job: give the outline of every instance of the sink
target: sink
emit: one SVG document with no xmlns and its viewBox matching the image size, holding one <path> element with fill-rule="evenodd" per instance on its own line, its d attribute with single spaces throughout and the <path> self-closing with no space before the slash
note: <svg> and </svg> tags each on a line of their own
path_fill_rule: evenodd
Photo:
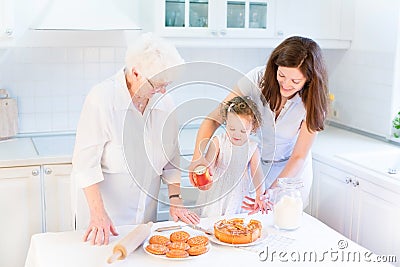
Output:
<svg viewBox="0 0 400 267">
<path fill-rule="evenodd" d="M 373 171 L 392 177 L 400 178 L 400 149 L 395 150 L 375 151 L 351 153 L 336 155 L 338 157 Z"/>
</svg>

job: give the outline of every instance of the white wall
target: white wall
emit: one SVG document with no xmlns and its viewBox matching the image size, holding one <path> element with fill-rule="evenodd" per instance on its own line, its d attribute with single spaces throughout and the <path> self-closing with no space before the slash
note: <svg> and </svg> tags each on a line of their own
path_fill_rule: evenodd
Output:
<svg viewBox="0 0 400 267">
<path fill-rule="evenodd" d="M 335 95 L 335 106 L 338 116 L 336 121 L 345 125 L 386 137 L 390 134 L 390 122 L 393 115 L 392 104 L 394 93 L 393 84 L 395 75 L 394 71 L 397 42 L 399 11 L 400 2 L 396 0 L 383 0 L 378 2 L 371 0 L 357 0 L 355 11 L 355 25 L 354 36 L 351 48 L 343 54 L 331 58 L 335 62 L 330 71 L 330 89 Z"/>
</svg>

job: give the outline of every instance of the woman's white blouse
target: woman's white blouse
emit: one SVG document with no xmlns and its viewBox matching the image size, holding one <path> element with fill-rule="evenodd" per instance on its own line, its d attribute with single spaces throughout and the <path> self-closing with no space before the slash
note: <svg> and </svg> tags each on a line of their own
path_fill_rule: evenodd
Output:
<svg viewBox="0 0 400 267">
<path fill-rule="evenodd" d="M 116 216 L 127 217 L 121 221 L 110 216 L 116 225 L 124 223 L 139 223 L 145 220 L 154 219 L 156 212 L 156 199 L 158 195 L 161 178 L 167 183 L 180 183 L 178 132 L 178 127 L 173 103 L 167 95 L 156 95 L 151 98 L 145 110 L 143 115 L 133 107 L 126 83 L 123 69 L 114 76 L 95 86 L 89 93 L 86 98 L 78 125 L 72 162 L 73 166 L 72 176 L 77 186 L 83 188 L 104 181 L 101 185 L 101 190 L 104 202 L 110 214 L 117 209 Z M 124 213 L 136 213 L 129 215 Z"/>
<path fill-rule="evenodd" d="M 249 96 L 255 101 L 262 115 L 263 122 L 258 134 L 262 142 L 262 160 L 281 160 L 288 159 L 292 152 L 297 139 L 301 124 L 307 114 L 303 103 L 298 93 L 292 98 L 287 100 L 277 119 L 275 121 L 275 113 L 270 109 L 269 105 L 264 106 L 260 98 L 261 94 L 259 84 L 264 74 L 265 66 L 262 66 L 255 68 L 245 75 L 238 83 L 238 87 L 242 95 Z"/>
</svg>

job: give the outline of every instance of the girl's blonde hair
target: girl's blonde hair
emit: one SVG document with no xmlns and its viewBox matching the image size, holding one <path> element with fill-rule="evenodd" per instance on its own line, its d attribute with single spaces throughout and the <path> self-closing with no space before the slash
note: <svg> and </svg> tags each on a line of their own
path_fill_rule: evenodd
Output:
<svg viewBox="0 0 400 267">
<path fill-rule="evenodd" d="M 240 97 L 242 96 L 237 96 L 226 102 L 222 103 L 221 110 L 221 114 L 225 124 L 226 123 L 227 115 L 231 112 L 237 115 L 243 116 L 250 116 L 252 119 L 253 131 L 255 131 L 261 126 L 262 122 L 262 117 L 260 112 L 255 102 L 248 96 Z"/>
</svg>

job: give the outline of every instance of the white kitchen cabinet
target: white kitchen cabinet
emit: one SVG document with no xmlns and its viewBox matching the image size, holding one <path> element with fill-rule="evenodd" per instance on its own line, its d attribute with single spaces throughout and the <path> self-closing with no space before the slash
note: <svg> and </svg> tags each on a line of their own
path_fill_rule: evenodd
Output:
<svg viewBox="0 0 400 267">
<path fill-rule="evenodd" d="M 272 37 L 274 30 L 274 4 L 275 0 L 233 0 L 229 1 L 213 0 L 156 0 L 155 10 L 154 14 L 156 14 L 154 24 L 157 32 L 161 35 L 171 37 L 228 37 L 248 37 L 261 38 Z"/>
<path fill-rule="evenodd" d="M 396 255 L 398 260 L 400 257 L 400 232 L 398 229 L 398 224 L 400 221 L 400 188 L 393 188 L 393 190 L 384 189 L 377 184 L 365 181 L 359 178 L 353 181 L 353 185 L 357 184 L 353 207 L 354 211 L 352 225 L 352 239 L 357 241 L 361 245 L 380 255 Z"/>
<path fill-rule="evenodd" d="M 351 218 L 353 206 L 352 207 L 353 199 L 353 188 L 351 185 L 352 175 L 335 168 L 333 168 L 314 160 L 313 163 L 313 172 L 314 176 L 313 180 L 312 199 L 312 215 L 347 237 L 350 238 L 351 226 Z"/>
<path fill-rule="evenodd" d="M 315 39 L 338 40 L 350 40 L 351 38 L 353 25 L 352 20 L 354 16 L 354 0 L 326 0 L 322 1 L 318 0 L 279 0 L 276 4 L 276 21 L 275 36 L 286 37 L 292 35 L 303 35 Z"/>
<path fill-rule="evenodd" d="M 354 0 L 242 0 L 150 0 L 141 2 L 141 21 L 144 31 L 153 31 L 173 41 L 177 46 L 190 47 L 275 47 L 285 38 L 292 35 L 300 35 L 309 37 L 317 40 L 321 47 L 331 49 L 348 49 L 351 44 L 354 26 Z"/>
<path fill-rule="evenodd" d="M 0 46 L 2 46 L 6 43 L 10 41 L 13 35 L 13 13 L 14 15 L 13 5 L 14 1 L 10 0 L 0 0 Z"/>
<path fill-rule="evenodd" d="M 400 217 L 400 201 L 399 188 L 394 188 L 390 190 L 379 185 L 379 178 L 375 184 L 361 177 L 318 161 L 314 160 L 313 164 L 314 168 L 314 175 L 312 215 L 352 240 L 380 255 L 396 255 L 398 259 L 400 256 L 400 233 L 397 228 Z"/>
<path fill-rule="evenodd" d="M 2 213 L 0 224 L 1 239 L 0 244 L 0 266 L 8 266 L 23 267 L 30 242 L 31 235 L 42 232 L 42 202 L 41 193 L 40 166 L 29 166 L 24 167 L 0 168 L 0 209 Z"/>
<path fill-rule="evenodd" d="M 42 165 L 43 177 L 44 198 L 45 208 L 44 206 L 45 214 L 45 231 L 50 232 L 65 231 L 74 230 L 73 215 L 71 207 L 71 183 L 70 176 L 72 169 L 72 164 L 51 164 L 51 165 Z"/>
</svg>

